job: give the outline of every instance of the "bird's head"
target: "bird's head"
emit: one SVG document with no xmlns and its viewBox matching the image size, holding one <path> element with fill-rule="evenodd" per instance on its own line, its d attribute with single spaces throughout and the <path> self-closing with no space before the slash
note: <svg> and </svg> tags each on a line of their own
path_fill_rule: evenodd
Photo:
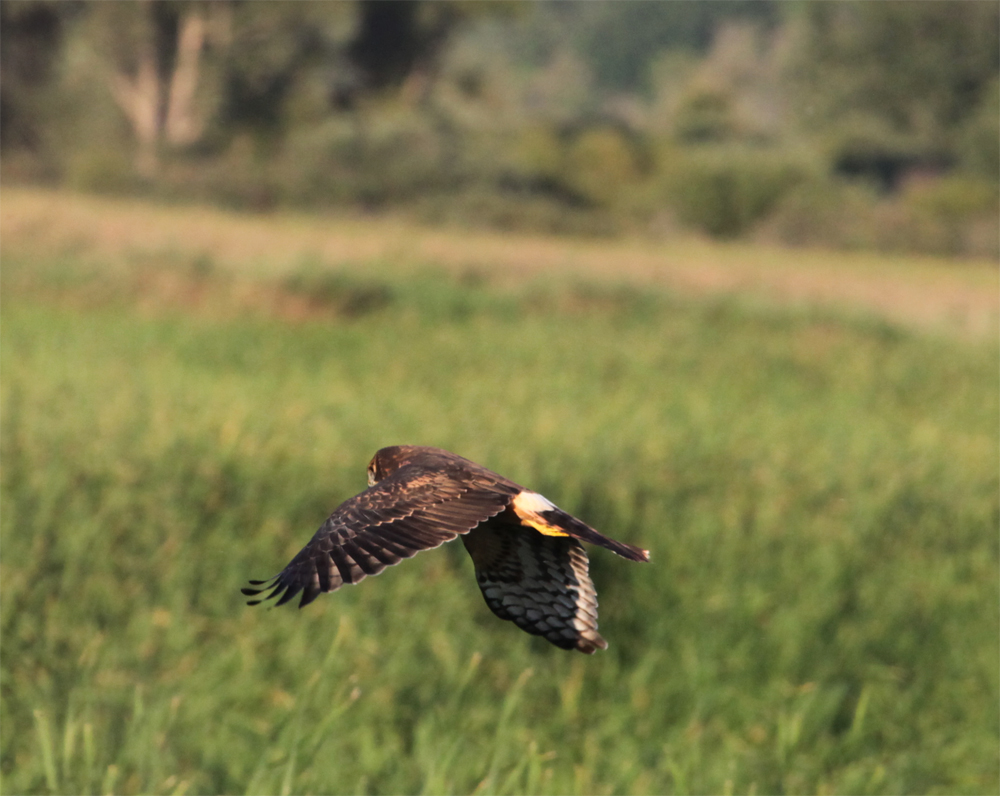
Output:
<svg viewBox="0 0 1000 796">
<path fill-rule="evenodd" d="M 390 476 L 402 467 L 412 464 L 421 465 L 431 468 L 439 468 L 452 464 L 457 460 L 466 461 L 442 449 L 433 447 L 410 445 L 402 445 L 382 448 L 374 455 L 367 468 L 369 486 L 373 486 L 382 480 Z"/>
<path fill-rule="evenodd" d="M 367 468 L 369 486 L 373 486 L 385 478 L 391 475 L 402 466 L 410 464 L 414 457 L 422 452 L 432 450 L 418 446 L 403 445 L 382 448 L 374 455 Z"/>
</svg>

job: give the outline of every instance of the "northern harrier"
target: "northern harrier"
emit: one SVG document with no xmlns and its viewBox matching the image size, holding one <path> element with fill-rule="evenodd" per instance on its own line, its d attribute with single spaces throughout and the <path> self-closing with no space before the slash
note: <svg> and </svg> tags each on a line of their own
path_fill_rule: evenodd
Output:
<svg viewBox="0 0 1000 796">
<path fill-rule="evenodd" d="M 256 596 L 270 589 L 269 594 L 248 604 L 281 596 L 276 605 L 284 604 L 301 592 L 300 608 L 314 600 L 320 593 L 336 591 L 345 583 L 353 584 L 421 551 L 434 548 L 460 535 L 473 560 L 477 579 L 488 606 L 498 616 L 560 647 L 590 653 L 608 646 L 597 630 L 597 594 L 588 573 L 588 559 L 580 541 L 602 546 L 631 561 L 649 561 L 649 551 L 607 538 L 541 496 L 469 460 L 435 447 L 397 446 L 380 449 L 368 465 L 368 489 L 342 503 L 280 574 L 266 581 L 250 581 L 256 588 L 243 588 L 244 595 Z"/>
</svg>

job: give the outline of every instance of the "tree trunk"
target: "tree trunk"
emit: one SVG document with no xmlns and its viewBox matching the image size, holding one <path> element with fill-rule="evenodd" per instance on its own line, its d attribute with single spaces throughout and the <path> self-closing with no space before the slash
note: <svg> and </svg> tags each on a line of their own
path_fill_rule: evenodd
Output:
<svg viewBox="0 0 1000 796">
<path fill-rule="evenodd" d="M 147 42 L 138 53 L 138 65 L 134 79 L 120 73 L 113 75 L 112 88 L 114 97 L 131 124 L 138 144 L 135 165 L 139 175 L 148 179 L 155 176 L 158 168 L 157 144 L 159 133 L 160 88 L 154 48 Z"/>
<path fill-rule="evenodd" d="M 191 8 L 181 20 L 174 71 L 170 84 L 165 125 L 165 136 L 168 143 L 174 146 L 186 146 L 198 140 L 204 125 L 197 115 L 194 103 L 199 76 L 200 58 L 206 34 L 205 19 L 198 8 Z"/>
</svg>

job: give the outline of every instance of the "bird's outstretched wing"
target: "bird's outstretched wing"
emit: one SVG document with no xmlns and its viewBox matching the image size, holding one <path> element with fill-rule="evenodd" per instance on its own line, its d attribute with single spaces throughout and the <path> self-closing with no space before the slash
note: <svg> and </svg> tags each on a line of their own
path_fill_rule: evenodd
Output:
<svg viewBox="0 0 1000 796">
<path fill-rule="evenodd" d="M 588 571 L 589 563 L 583 547 L 577 539 L 542 534 L 515 521 L 507 513 L 490 520 L 463 537 L 463 541 L 474 562 L 477 580 L 488 606 L 499 618 L 511 621 L 529 633 L 542 636 L 550 642 L 562 648 L 590 653 L 608 646 L 597 630 L 597 595 Z"/>
<path fill-rule="evenodd" d="M 277 576 L 264 581 L 250 581 L 255 588 L 244 588 L 242 593 L 254 597 L 270 589 L 270 594 L 248 603 L 253 604 L 280 596 L 276 604 L 284 604 L 301 592 L 300 607 L 312 602 L 320 593 L 336 591 L 345 583 L 353 584 L 423 550 L 432 549 L 463 534 L 505 509 L 520 489 L 515 485 L 476 477 L 462 478 L 451 472 L 408 465 L 342 504 L 317 531 L 313 538 Z"/>
</svg>

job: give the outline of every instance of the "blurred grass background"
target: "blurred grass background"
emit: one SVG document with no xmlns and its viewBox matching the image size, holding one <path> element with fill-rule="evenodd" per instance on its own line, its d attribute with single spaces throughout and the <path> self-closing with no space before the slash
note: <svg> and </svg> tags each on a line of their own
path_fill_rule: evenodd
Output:
<svg viewBox="0 0 1000 796">
<path fill-rule="evenodd" d="M 732 294 L 691 295 L 651 281 L 575 276 L 572 267 L 510 279 L 501 268 L 307 258 L 266 272 L 266 257 L 243 273 L 181 234 L 170 258 L 99 247 L 84 237 L 52 246 L 71 218 L 55 213 L 46 222 L 5 228 L 2 279 L 2 691 L 4 724 L 0 760 L 4 793 L 816 793 L 995 792 L 998 786 L 998 353 L 995 335 L 952 334 L 890 323 L 873 314 L 752 302 Z M 653 564 L 639 567 L 594 550 L 593 568 L 609 650 L 589 658 L 567 654 L 496 620 L 481 601 L 465 552 L 454 545 L 419 557 L 301 611 L 247 609 L 238 586 L 280 568 L 338 503 L 364 487 L 364 466 L 376 447 L 401 442 L 436 444 L 460 452 L 534 488 L 612 536 L 652 548 Z M 970 266 L 927 260 L 912 272 L 955 274 Z M 262 240 L 285 223 L 256 218 Z M 123 219 L 101 204 L 109 230 Z M 586 262 L 590 244 L 567 249 Z"/>
</svg>

